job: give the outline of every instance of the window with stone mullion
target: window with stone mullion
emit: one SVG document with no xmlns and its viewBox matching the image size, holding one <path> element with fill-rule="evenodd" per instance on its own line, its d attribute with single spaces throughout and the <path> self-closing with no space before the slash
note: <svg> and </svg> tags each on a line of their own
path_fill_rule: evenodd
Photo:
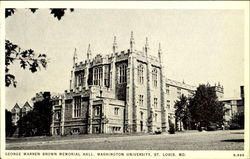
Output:
<svg viewBox="0 0 250 159">
<path fill-rule="evenodd" d="M 125 64 L 121 64 L 123 65 L 119 66 L 118 71 L 118 76 L 119 82 L 120 84 L 125 83 L 126 83 L 127 79 L 126 80 L 127 76 L 127 71 L 126 73 L 127 69 L 127 66 Z"/>
<path fill-rule="evenodd" d="M 143 75 L 144 69 L 142 64 L 141 63 L 138 67 L 138 80 L 140 84 L 143 84 L 144 83 L 144 79 Z"/>
</svg>

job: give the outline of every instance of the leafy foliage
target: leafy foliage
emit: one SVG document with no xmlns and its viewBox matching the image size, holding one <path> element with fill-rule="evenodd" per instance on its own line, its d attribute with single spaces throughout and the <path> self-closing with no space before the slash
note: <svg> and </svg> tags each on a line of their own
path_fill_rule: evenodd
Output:
<svg viewBox="0 0 250 159">
<path fill-rule="evenodd" d="M 8 40 L 5 40 L 5 80 L 5 84 L 8 88 L 11 84 L 15 87 L 17 82 L 15 81 L 15 77 L 14 75 L 9 73 L 9 66 L 15 62 L 13 61 L 20 61 L 20 67 L 24 69 L 28 68 L 32 73 L 37 72 L 41 67 L 46 68 L 47 64 L 47 58 L 45 54 L 38 54 L 33 51 L 35 50 L 30 49 L 22 51 L 21 52 L 21 48 L 17 45 L 12 43 Z"/>
<path fill-rule="evenodd" d="M 14 14 L 15 13 L 15 9 L 13 8 L 6 8 L 5 11 L 5 18 L 6 18 Z"/>
<path fill-rule="evenodd" d="M 43 95 L 43 100 L 37 101 L 34 103 L 34 107 L 32 111 L 30 111 L 27 115 L 23 117 L 18 121 L 19 135 L 20 136 L 35 136 L 46 135 L 50 135 L 50 127 L 52 119 L 52 108 L 51 97 L 50 92 L 44 92 Z"/>
<path fill-rule="evenodd" d="M 6 87 L 8 87 L 12 84 L 15 88 L 17 84 L 17 82 L 13 74 L 9 73 L 9 65 L 18 60 L 20 61 L 20 67 L 24 69 L 29 68 L 29 69 L 32 73 L 36 72 L 42 67 L 46 68 L 47 64 L 46 54 L 38 54 L 38 55 L 31 49 L 20 51 L 21 49 L 18 45 L 14 44 L 8 40 L 5 40 L 5 83 Z M 51 8 L 50 10 L 52 15 L 59 20 L 64 16 L 66 8 Z M 7 18 L 15 13 L 16 9 L 14 8 L 6 8 L 5 11 L 5 18 Z M 29 10 L 33 13 L 34 13 L 39 9 L 37 8 L 29 8 Z M 73 8 L 69 8 L 70 12 L 73 12 L 74 10 Z"/>
<path fill-rule="evenodd" d="M 244 113 L 238 113 L 236 114 L 232 117 L 232 118 L 230 122 L 230 129 L 244 129 Z"/>
<path fill-rule="evenodd" d="M 65 11 L 69 9 L 66 8 L 51 8 L 50 10 L 50 14 L 52 15 L 59 20 L 61 20 L 61 18 L 65 15 Z M 5 18 L 6 18 L 13 15 L 15 13 L 16 9 L 14 8 L 6 8 L 5 11 Z M 34 13 L 39 9 L 37 8 L 29 8 L 29 10 L 33 13 Z M 70 8 L 69 11 L 72 12 L 74 11 L 74 8 Z"/>
<path fill-rule="evenodd" d="M 219 125 L 221 125 L 223 122 L 224 111 L 223 110 L 223 105 L 222 103 L 218 101 L 216 93 L 213 87 L 209 87 L 211 86 L 208 84 L 206 85 L 200 85 L 197 89 L 195 94 L 193 98 L 190 99 L 190 102 L 189 109 L 192 116 L 192 121 L 196 123 L 200 123 L 202 127 L 203 126 L 206 127 L 210 125 L 212 124 L 210 123 L 215 123 Z"/>
<path fill-rule="evenodd" d="M 66 9 L 64 8 L 60 8 L 62 9 L 49 9 L 51 10 L 51 14 L 56 18 L 59 20 L 61 20 L 61 17 L 64 16 L 65 12 Z"/>
<path fill-rule="evenodd" d="M 38 8 L 30 8 L 31 12 L 33 13 L 37 12 L 35 11 L 38 10 Z"/>
</svg>

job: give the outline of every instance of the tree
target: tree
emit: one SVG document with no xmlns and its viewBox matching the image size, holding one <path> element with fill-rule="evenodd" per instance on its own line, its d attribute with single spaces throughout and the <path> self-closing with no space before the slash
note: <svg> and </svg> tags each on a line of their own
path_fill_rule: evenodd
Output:
<svg viewBox="0 0 250 159">
<path fill-rule="evenodd" d="M 211 123 L 220 125 L 223 124 L 223 117 L 224 115 L 223 106 L 222 102 L 219 102 L 215 91 L 213 87 L 209 87 L 211 86 L 208 84 L 206 85 L 202 84 L 204 85 L 199 85 L 199 86 L 196 91 L 194 97 L 190 99 L 190 103 L 189 108 L 192 118 L 192 121 L 197 124 L 199 124 L 203 127 L 208 127 Z"/>
<path fill-rule="evenodd" d="M 50 14 L 52 15 L 59 20 L 61 20 L 61 18 L 65 15 L 65 11 L 69 9 L 66 8 L 50 8 Z M 15 13 L 16 9 L 14 8 L 6 8 L 5 11 L 5 18 L 6 18 L 13 15 Z M 29 10 L 33 13 L 34 13 L 39 9 L 37 8 L 29 8 Z M 70 8 L 69 10 L 71 11 L 69 12 L 73 12 L 74 10 L 74 8 Z"/>
<path fill-rule="evenodd" d="M 178 123 L 179 121 L 180 127 L 180 131 L 182 131 L 182 124 L 183 122 L 184 129 L 188 129 L 191 118 L 191 115 L 188 108 L 188 101 L 187 97 L 182 94 L 179 98 L 175 103 L 175 111 L 176 123 Z"/>
<path fill-rule="evenodd" d="M 39 71 L 37 70 L 42 68 L 40 67 L 46 68 L 47 64 L 47 58 L 45 54 L 41 54 L 35 53 L 35 51 L 31 49 L 29 49 L 21 51 L 22 50 L 18 45 L 13 43 L 6 39 L 5 42 L 5 86 L 8 87 L 12 84 L 15 88 L 17 83 L 17 82 L 14 75 L 9 72 L 9 66 L 15 62 L 13 61 L 19 61 L 20 63 L 20 67 L 24 69 L 29 68 L 29 70 L 33 73 Z M 68 9 L 64 8 L 51 8 L 50 10 L 52 15 L 59 20 L 64 16 L 65 12 Z M 5 11 L 5 18 L 7 18 L 15 13 L 16 9 L 14 8 L 6 8 Z M 33 13 L 34 13 L 39 9 L 35 8 L 29 8 L 29 10 Z M 74 10 L 73 8 L 69 8 L 70 12 L 73 12 Z"/>
<path fill-rule="evenodd" d="M 12 136 L 14 132 L 16 127 L 13 125 L 12 120 L 12 116 L 11 112 L 6 109 L 5 110 L 5 123 L 6 129 L 5 127 L 6 136 Z"/>
<path fill-rule="evenodd" d="M 35 136 L 46 135 L 50 135 L 50 127 L 52 119 L 52 108 L 51 97 L 50 92 L 44 92 L 43 95 L 43 99 L 35 102 L 33 110 L 29 112 L 26 116 L 22 117 L 18 122 L 19 132 L 19 136 L 30 136 L 37 135 Z"/>
</svg>

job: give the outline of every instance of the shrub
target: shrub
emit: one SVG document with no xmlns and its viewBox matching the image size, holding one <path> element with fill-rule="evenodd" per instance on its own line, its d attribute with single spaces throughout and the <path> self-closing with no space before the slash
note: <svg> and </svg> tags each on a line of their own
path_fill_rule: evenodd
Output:
<svg viewBox="0 0 250 159">
<path fill-rule="evenodd" d="M 230 125 L 229 129 L 233 130 L 234 129 L 244 129 L 244 113 L 237 113 L 239 114 L 235 114 L 232 118 L 229 125 Z"/>
<path fill-rule="evenodd" d="M 240 125 L 236 123 L 231 123 L 229 128 L 230 130 L 234 130 L 241 129 L 241 125 Z"/>
<path fill-rule="evenodd" d="M 158 126 L 156 131 L 155 129 L 155 134 L 161 134 L 162 132 L 160 128 Z"/>
<path fill-rule="evenodd" d="M 202 128 L 199 124 L 198 129 L 198 131 L 202 131 Z"/>
</svg>

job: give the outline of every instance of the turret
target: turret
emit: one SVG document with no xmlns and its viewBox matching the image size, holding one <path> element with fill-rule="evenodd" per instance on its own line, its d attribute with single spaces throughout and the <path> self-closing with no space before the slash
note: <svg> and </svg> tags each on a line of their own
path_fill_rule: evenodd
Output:
<svg viewBox="0 0 250 159">
<path fill-rule="evenodd" d="M 116 36 L 114 36 L 113 49 L 113 53 L 115 53 L 116 52 L 118 47 L 117 44 L 116 40 Z"/>
<path fill-rule="evenodd" d="M 162 52 L 161 45 L 159 42 L 158 55 L 160 62 L 162 57 Z"/>
<path fill-rule="evenodd" d="M 148 38 L 146 37 L 145 49 L 145 53 L 148 54 L 149 50 Z"/>
<path fill-rule="evenodd" d="M 77 58 L 78 60 L 77 56 L 76 49 L 75 47 L 73 58 L 73 68 L 74 66 L 77 62 Z"/>
<path fill-rule="evenodd" d="M 133 31 L 131 31 L 130 44 L 130 52 L 133 52 L 134 51 L 135 43 L 133 35 Z"/>
<path fill-rule="evenodd" d="M 87 56 L 87 61 L 88 61 L 92 58 L 92 54 L 90 44 L 88 45 Z"/>
</svg>

